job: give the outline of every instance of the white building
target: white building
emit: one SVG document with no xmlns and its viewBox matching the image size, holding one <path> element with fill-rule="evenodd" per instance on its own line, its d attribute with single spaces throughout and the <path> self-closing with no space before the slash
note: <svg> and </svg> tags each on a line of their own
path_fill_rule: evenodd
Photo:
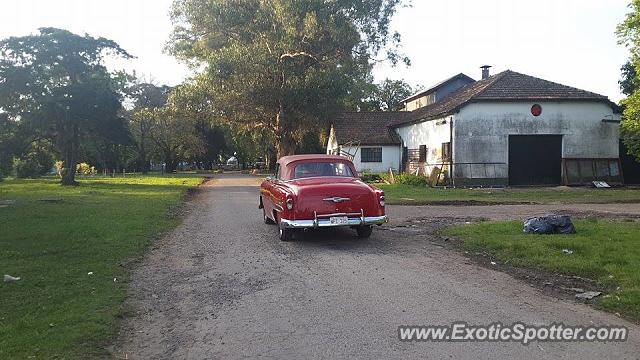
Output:
<svg viewBox="0 0 640 360">
<path fill-rule="evenodd" d="M 327 146 L 327 154 L 342 154 L 353 158 L 354 165 L 359 172 L 386 172 L 390 170 L 399 171 L 401 163 L 401 140 L 395 131 L 388 127 L 390 121 L 399 121 L 408 113 L 394 112 L 346 112 L 339 115 L 332 123 Z"/>
<path fill-rule="evenodd" d="M 470 82 L 459 75 L 404 101 L 404 108 L 411 111 L 388 113 L 386 127 L 379 125 L 385 121 L 378 118 L 374 126 L 383 134 L 390 129 L 398 135 L 400 143 L 396 151 L 400 154 L 399 169 L 429 175 L 435 166 L 444 171 L 443 183 L 454 185 L 532 185 L 583 184 L 595 180 L 622 182 L 619 158 L 619 108 L 604 96 L 511 71 L 506 71 L 489 77 L 487 66 L 480 81 Z M 428 93 L 434 89 L 441 92 L 438 96 Z M 341 142 L 347 142 L 355 138 L 343 137 Z M 412 103 L 421 101 L 427 105 Z"/>
</svg>

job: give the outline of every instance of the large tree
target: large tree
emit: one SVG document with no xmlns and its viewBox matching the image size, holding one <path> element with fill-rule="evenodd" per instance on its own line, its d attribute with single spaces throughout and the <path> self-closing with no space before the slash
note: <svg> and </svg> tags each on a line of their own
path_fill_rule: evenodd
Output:
<svg viewBox="0 0 640 360">
<path fill-rule="evenodd" d="M 0 112 L 0 181 L 11 172 L 13 159 L 16 149 L 15 141 L 16 123 L 9 121 L 8 115 Z"/>
<path fill-rule="evenodd" d="M 621 74 L 621 78 L 618 82 L 622 93 L 627 96 L 633 94 L 638 87 L 638 78 L 634 64 L 629 60 L 620 68 Z"/>
<path fill-rule="evenodd" d="M 13 37 L 0 41 L 0 107 L 12 120 L 33 128 L 33 133 L 51 138 L 66 165 L 62 181 L 63 185 L 75 185 L 75 169 L 82 141 L 90 137 L 101 136 L 110 136 L 103 131 L 114 132 L 114 128 L 125 126 L 119 114 L 121 107 L 121 97 L 115 75 L 109 72 L 103 63 L 104 56 L 114 56 L 130 58 L 129 54 L 113 41 L 103 38 L 95 38 L 88 35 L 80 36 L 65 30 L 53 28 L 41 28 L 37 34 L 20 37 Z"/>
<path fill-rule="evenodd" d="M 137 83 L 128 89 L 128 94 L 132 100 L 134 107 L 130 113 L 130 131 L 136 141 L 137 164 L 143 173 L 147 173 L 150 169 L 151 137 L 152 126 L 155 124 L 155 115 L 154 110 L 165 106 L 171 89 L 167 86 L 160 86 L 150 83 Z"/>
<path fill-rule="evenodd" d="M 150 126 L 149 137 L 153 146 L 154 157 L 164 163 L 166 172 L 174 172 L 181 161 L 194 160 L 206 152 L 205 145 L 205 141 L 198 131 L 196 119 L 185 115 L 179 104 L 174 104 L 171 95 L 166 106 L 160 108 L 148 109 L 148 115 L 151 120 Z"/>
<path fill-rule="evenodd" d="M 387 59 L 394 63 L 402 60 L 396 50 L 400 40 L 399 34 L 390 34 L 389 22 L 401 0 L 175 0 L 172 14 L 175 27 L 169 49 L 176 56 L 189 62 L 196 68 L 205 70 L 194 81 L 207 83 L 207 98 L 215 108 L 217 120 L 235 123 L 246 131 L 256 131 L 272 138 L 279 156 L 293 153 L 310 131 L 321 131 L 332 112 L 339 110 L 351 90 L 363 74 L 368 74 L 374 62 Z"/>
<path fill-rule="evenodd" d="M 370 94 L 363 99 L 363 104 L 360 110 L 381 111 L 394 111 L 402 100 L 417 92 L 417 89 L 414 90 L 409 84 L 402 80 L 396 80 L 386 79 L 379 84 L 375 84 L 371 87 Z"/>
<path fill-rule="evenodd" d="M 618 25 L 617 32 L 619 43 L 625 45 L 630 51 L 630 60 L 622 69 L 622 80 L 620 81 L 621 89 L 628 97 L 621 102 L 624 109 L 621 127 L 623 140 L 629 152 L 640 160 L 640 89 L 635 85 L 639 83 L 638 74 L 640 74 L 640 0 L 633 0 L 630 5 L 631 10 L 626 16 L 624 21 Z"/>
</svg>

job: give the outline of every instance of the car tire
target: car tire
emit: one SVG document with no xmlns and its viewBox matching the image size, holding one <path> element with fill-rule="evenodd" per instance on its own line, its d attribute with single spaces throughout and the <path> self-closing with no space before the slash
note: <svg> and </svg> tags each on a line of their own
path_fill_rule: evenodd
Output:
<svg viewBox="0 0 640 360">
<path fill-rule="evenodd" d="M 357 234 L 359 238 L 368 238 L 371 236 L 373 227 L 371 226 L 366 225 L 364 226 L 360 226 L 356 227 Z"/>
<path fill-rule="evenodd" d="M 293 238 L 293 230 L 288 228 L 281 227 L 279 215 L 274 215 L 277 220 L 278 229 L 279 235 L 279 239 L 286 242 L 291 241 Z"/>
<path fill-rule="evenodd" d="M 278 226 L 279 230 L 279 239 L 282 241 L 288 242 L 292 240 L 293 238 L 293 231 L 292 229 L 284 228 L 280 226 Z"/>
<path fill-rule="evenodd" d="M 264 208 L 264 206 L 262 210 L 263 214 L 263 220 L 265 224 L 275 224 L 275 223 L 272 219 L 268 217 Z"/>
</svg>

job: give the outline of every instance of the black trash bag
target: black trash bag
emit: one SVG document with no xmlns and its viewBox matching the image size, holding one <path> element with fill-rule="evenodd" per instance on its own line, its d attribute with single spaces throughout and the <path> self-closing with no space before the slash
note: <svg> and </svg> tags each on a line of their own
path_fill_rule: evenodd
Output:
<svg viewBox="0 0 640 360">
<path fill-rule="evenodd" d="M 528 219 L 524 222 L 524 233 L 539 234 L 570 234 L 577 233 L 570 217 L 565 215 L 547 215 L 542 217 L 536 217 Z"/>
</svg>

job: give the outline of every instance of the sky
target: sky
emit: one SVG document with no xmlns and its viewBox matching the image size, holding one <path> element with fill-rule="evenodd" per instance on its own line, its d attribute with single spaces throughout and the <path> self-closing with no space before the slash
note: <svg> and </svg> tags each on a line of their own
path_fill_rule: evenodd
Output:
<svg viewBox="0 0 640 360">
<path fill-rule="evenodd" d="M 461 72 L 478 79 L 481 65 L 492 65 L 492 74 L 508 69 L 602 94 L 617 102 L 623 98 L 618 86 L 621 68 L 628 56 L 628 51 L 617 43 L 615 28 L 629 10 L 626 0 L 412 0 L 412 7 L 400 8 L 392 23 L 392 28 L 402 34 L 402 50 L 412 61 L 411 67 L 380 65 L 375 69 L 376 79 L 403 79 L 413 85 L 429 86 Z M 191 74 L 186 66 L 162 51 L 172 29 L 169 13 L 172 0 L 0 0 L 0 38 L 26 35 L 46 26 L 63 28 L 76 33 L 111 38 L 137 58 L 124 63 L 120 62 L 109 65 L 135 72 L 139 77 L 157 84 L 177 85 Z"/>
</svg>

